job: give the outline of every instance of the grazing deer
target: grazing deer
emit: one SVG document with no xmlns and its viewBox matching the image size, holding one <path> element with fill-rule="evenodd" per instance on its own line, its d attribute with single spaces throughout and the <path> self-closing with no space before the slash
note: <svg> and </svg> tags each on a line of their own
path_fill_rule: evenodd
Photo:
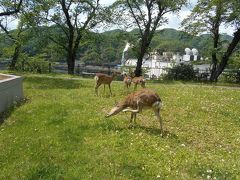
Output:
<svg viewBox="0 0 240 180">
<path fill-rule="evenodd" d="M 112 94 L 111 87 L 111 83 L 116 75 L 117 75 L 114 71 L 112 75 L 112 76 L 107 75 L 102 73 L 96 73 L 95 77 L 94 78 L 96 82 L 95 91 L 95 92 L 98 97 L 98 91 L 99 85 L 100 87 L 103 83 L 104 87 L 104 93 L 105 91 L 105 85 L 107 84 L 109 88 L 111 96 Z"/>
<path fill-rule="evenodd" d="M 145 88 L 145 83 L 146 81 L 143 76 L 139 76 L 141 77 L 134 77 L 132 80 L 132 81 L 134 84 L 134 90 L 138 89 L 137 88 L 137 85 L 140 84 L 141 86 L 141 87 Z"/>
<path fill-rule="evenodd" d="M 136 123 L 136 114 L 142 111 L 143 108 L 152 108 L 159 121 L 161 133 L 163 133 L 162 125 L 163 126 L 161 115 L 160 117 L 161 100 L 158 94 L 148 89 L 142 89 L 128 95 L 124 100 L 116 104 L 107 115 L 106 117 L 109 117 L 117 114 L 122 111 L 125 112 L 131 112 L 131 116 L 130 123 L 130 125 L 134 119 L 134 123 Z"/>
<path fill-rule="evenodd" d="M 125 85 L 126 88 L 129 88 L 131 86 L 132 78 L 126 74 L 124 74 L 124 78 L 123 81 Z"/>
</svg>

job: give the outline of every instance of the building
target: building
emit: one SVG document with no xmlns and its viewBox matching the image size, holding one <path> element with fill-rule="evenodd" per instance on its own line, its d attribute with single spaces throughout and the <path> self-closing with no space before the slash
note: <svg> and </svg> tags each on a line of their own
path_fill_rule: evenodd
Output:
<svg viewBox="0 0 240 180">
<path fill-rule="evenodd" d="M 154 52 L 152 53 L 151 53 L 149 57 L 144 57 L 143 63 L 142 67 L 147 71 L 146 75 L 149 77 L 147 78 L 158 77 L 162 76 L 160 75 L 166 73 L 168 68 L 172 68 L 173 66 L 172 53 L 168 52 L 162 55 L 157 54 L 159 53 Z M 136 67 L 137 63 L 137 59 L 127 59 L 124 64 L 124 66 L 135 67 Z"/>
<path fill-rule="evenodd" d="M 199 56 L 198 50 L 194 48 L 191 51 L 190 47 L 185 49 L 185 53 L 184 55 L 180 55 L 180 53 L 168 52 L 164 52 L 161 54 L 157 52 L 153 52 L 149 55 L 144 57 L 142 67 L 146 70 L 145 74 L 149 77 L 147 78 L 158 78 L 162 75 L 166 73 L 167 73 L 167 69 L 169 69 L 176 65 L 180 64 L 181 63 L 189 63 L 192 61 L 199 61 L 204 59 Z M 137 63 L 137 59 L 126 59 L 125 61 L 125 54 L 130 46 L 127 44 L 125 49 L 124 49 L 122 58 L 121 63 L 122 66 L 132 67 L 136 67 Z M 194 68 L 198 69 L 198 65 L 195 65 Z"/>
</svg>

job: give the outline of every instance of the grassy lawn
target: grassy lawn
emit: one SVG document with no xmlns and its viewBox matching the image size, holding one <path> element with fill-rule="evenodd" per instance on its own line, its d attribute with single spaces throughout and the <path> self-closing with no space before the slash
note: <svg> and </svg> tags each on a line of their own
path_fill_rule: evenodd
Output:
<svg viewBox="0 0 240 180">
<path fill-rule="evenodd" d="M 150 88 L 156 90 L 161 96 L 163 103 L 162 115 L 164 123 L 164 138 L 159 136 L 159 124 L 150 110 L 145 111 L 137 117 L 137 124 L 135 128 L 128 128 L 130 114 L 122 113 L 109 119 L 105 118 L 106 113 L 110 110 L 115 101 L 122 99 L 127 93 L 121 82 L 113 82 L 112 86 L 114 97 L 109 97 L 108 91 L 103 95 L 103 88 L 100 89 L 100 97 L 96 97 L 94 93 L 94 81 L 90 79 L 71 80 L 56 78 L 39 77 L 26 75 L 24 81 L 24 92 L 27 100 L 19 106 L 9 109 L 7 113 L 1 114 L 5 120 L 0 126 L 0 179 L 126 179 L 227 179 L 240 179 L 240 90 L 236 89 L 216 87 L 194 86 L 186 84 L 146 84 Z"/>
</svg>

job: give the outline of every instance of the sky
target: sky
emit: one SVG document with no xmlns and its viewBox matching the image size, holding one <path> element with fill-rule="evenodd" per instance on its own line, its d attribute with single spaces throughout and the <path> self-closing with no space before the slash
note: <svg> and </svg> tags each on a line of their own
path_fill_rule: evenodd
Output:
<svg viewBox="0 0 240 180">
<path fill-rule="evenodd" d="M 170 13 L 165 16 L 168 18 L 168 23 L 160 27 L 160 29 L 169 28 L 173 28 L 179 30 L 180 28 L 181 21 L 188 16 L 191 12 L 191 10 L 197 2 L 197 0 L 189 0 L 189 1 L 191 5 L 189 7 L 185 7 L 177 14 L 170 14 Z M 233 34 L 233 27 L 227 27 L 224 26 L 220 27 L 220 33 L 225 33 L 231 35 Z M 111 5 L 116 0 L 100 0 L 100 3 L 104 5 Z M 13 21 L 10 25 L 9 23 L 11 29 L 15 29 L 17 24 L 17 21 Z"/>
<path fill-rule="evenodd" d="M 197 4 L 197 0 L 189 0 L 191 6 L 182 8 L 182 10 L 177 14 L 170 14 L 170 13 L 165 16 L 168 18 L 168 23 L 160 27 L 160 29 L 169 28 L 173 28 L 179 30 L 180 30 L 180 25 L 182 20 L 188 16 L 191 12 L 191 9 Z M 233 34 L 233 27 L 227 27 L 221 26 L 220 29 L 220 33 L 225 33 L 231 35 Z M 112 3 L 116 0 L 100 0 L 101 3 L 107 5 L 113 4 Z"/>
</svg>

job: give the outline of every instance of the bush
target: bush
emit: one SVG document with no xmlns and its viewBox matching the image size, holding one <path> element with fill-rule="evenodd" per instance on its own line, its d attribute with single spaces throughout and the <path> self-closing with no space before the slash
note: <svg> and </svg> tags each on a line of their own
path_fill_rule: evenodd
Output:
<svg viewBox="0 0 240 180">
<path fill-rule="evenodd" d="M 222 73 L 219 79 L 220 81 L 230 83 L 240 83 L 240 70 L 234 70 L 230 71 L 226 71 Z"/>
<path fill-rule="evenodd" d="M 239 83 L 240 83 L 240 69 L 239 69 L 236 74 L 236 82 Z"/>
<path fill-rule="evenodd" d="M 36 57 L 24 57 L 20 59 L 16 65 L 16 70 L 21 71 L 27 72 L 40 73 L 48 73 L 49 71 L 49 62 L 38 56 L 34 56 Z"/>
<path fill-rule="evenodd" d="M 164 77 L 165 80 L 182 80 L 186 81 L 195 80 L 196 76 L 196 74 L 194 70 L 192 65 L 186 64 L 181 64 L 176 66 L 171 69 L 169 69 L 167 73 Z"/>
</svg>

